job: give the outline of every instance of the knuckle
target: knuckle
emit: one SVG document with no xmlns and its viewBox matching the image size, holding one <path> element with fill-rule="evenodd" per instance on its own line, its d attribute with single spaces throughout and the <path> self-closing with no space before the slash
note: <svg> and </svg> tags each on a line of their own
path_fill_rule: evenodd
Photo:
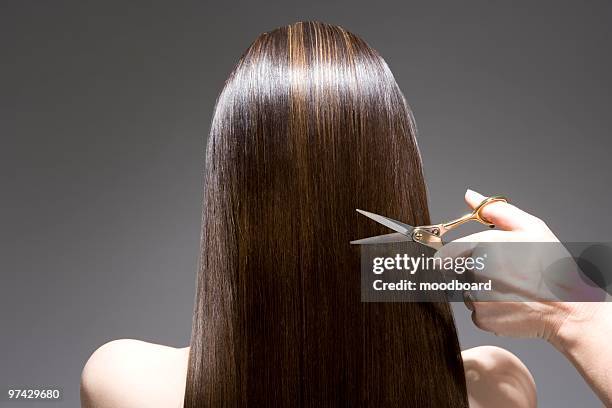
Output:
<svg viewBox="0 0 612 408">
<path fill-rule="evenodd" d="M 477 311 L 474 309 L 471 314 L 471 318 L 475 326 L 481 328 L 480 321 L 477 315 Z"/>
</svg>

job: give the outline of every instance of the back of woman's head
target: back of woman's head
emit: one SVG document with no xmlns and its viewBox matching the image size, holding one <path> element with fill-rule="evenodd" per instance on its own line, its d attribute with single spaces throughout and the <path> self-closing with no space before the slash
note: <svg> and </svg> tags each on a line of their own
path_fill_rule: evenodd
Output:
<svg viewBox="0 0 612 408">
<path fill-rule="evenodd" d="M 348 244 L 350 240 L 386 232 L 374 223 L 357 215 L 358 207 L 416 224 L 429 223 L 425 186 L 411 113 L 385 61 L 361 39 L 339 27 L 318 23 L 297 23 L 260 35 L 244 54 L 227 81 L 217 103 L 208 144 L 206 164 L 200 265 L 185 402 L 186 407 L 215 406 L 400 406 L 466 407 L 467 401 L 459 347 L 448 303 L 362 303 L 360 299 L 360 268 L 359 249 Z"/>
</svg>

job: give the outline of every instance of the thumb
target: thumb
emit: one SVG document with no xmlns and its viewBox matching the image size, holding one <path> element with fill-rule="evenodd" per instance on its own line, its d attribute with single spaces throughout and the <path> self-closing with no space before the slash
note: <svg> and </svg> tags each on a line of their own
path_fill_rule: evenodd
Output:
<svg viewBox="0 0 612 408">
<path fill-rule="evenodd" d="M 533 224 L 536 218 L 514 206 L 508 203 L 501 201 L 488 203 L 481 211 L 481 216 L 491 223 L 495 224 L 496 227 L 506 231 L 526 229 Z M 469 207 L 474 209 L 487 198 L 481 194 L 468 188 L 465 194 L 465 200 Z"/>
</svg>

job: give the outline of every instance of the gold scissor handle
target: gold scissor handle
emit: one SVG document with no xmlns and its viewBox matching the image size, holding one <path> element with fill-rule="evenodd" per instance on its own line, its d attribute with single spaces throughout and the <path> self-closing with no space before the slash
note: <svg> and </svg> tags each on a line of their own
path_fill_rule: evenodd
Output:
<svg viewBox="0 0 612 408">
<path fill-rule="evenodd" d="M 481 202 L 472 212 L 454 220 L 442 224 L 442 230 L 440 235 L 465 223 L 469 221 L 476 221 L 489 227 L 493 228 L 495 225 L 483 217 L 481 213 L 485 207 L 489 204 L 493 202 L 508 202 L 507 198 L 498 194 L 497 196 L 488 197 Z"/>
<path fill-rule="evenodd" d="M 489 221 L 484 218 L 481 213 L 484 208 L 489 204 L 493 202 L 501 202 L 508 203 L 509 201 L 506 196 L 499 195 L 495 195 L 497 196 L 492 196 L 487 198 L 480 203 L 473 212 L 474 216 L 475 216 L 477 221 L 481 223 L 490 227 L 495 227 L 495 225 Z"/>
<path fill-rule="evenodd" d="M 447 232 L 469 221 L 476 221 L 489 227 L 493 228 L 495 225 L 482 216 L 481 212 L 487 205 L 493 202 L 508 202 L 507 198 L 500 195 L 485 198 L 472 212 L 453 220 L 440 224 L 415 227 L 412 236 L 414 240 L 436 248 L 441 247 L 442 245 L 441 237 Z"/>
</svg>

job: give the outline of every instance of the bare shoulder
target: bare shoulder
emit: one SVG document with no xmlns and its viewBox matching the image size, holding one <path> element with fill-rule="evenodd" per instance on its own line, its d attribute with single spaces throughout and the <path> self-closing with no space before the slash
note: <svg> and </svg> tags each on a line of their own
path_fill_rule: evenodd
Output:
<svg viewBox="0 0 612 408">
<path fill-rule="evenodd" d="M 497 408 L 535 408 L 537 404 L 537 396 L 535 382 L 530 372 L 520 359 L 512 353 L 502 348 L 493 346 L 482 346 L 463 351 L 462 355 L 469 397 L 470 408 L 481 408 L 493 406 Z"/>
<path fill-rule="evenodd" d="M 81 404 L 83 408 L 130 407 L 182 407 L 187 369 L 189 348 L 176 348 L 135 340 L 123 339 L 109 342 L 97 349 L 88 360 L 83 370 L 81 378 Z"/>
</svg>

